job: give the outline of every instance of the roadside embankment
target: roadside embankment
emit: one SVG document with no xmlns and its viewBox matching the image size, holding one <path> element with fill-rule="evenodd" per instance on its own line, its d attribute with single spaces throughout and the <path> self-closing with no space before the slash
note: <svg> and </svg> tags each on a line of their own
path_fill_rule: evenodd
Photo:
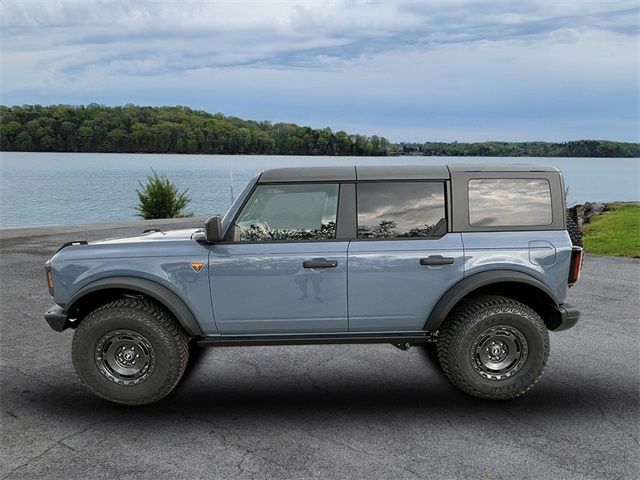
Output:
<svg viewBox="0 0 640 480">
<path fill-rule="evenodd" d="M 588 204 L 570 208 L 570 218 L 574 218 L 582 229 L 585 250 L 590 253 L 606 255 L 640 258 L 640 203 L 628 203 Z"/>
</svg>

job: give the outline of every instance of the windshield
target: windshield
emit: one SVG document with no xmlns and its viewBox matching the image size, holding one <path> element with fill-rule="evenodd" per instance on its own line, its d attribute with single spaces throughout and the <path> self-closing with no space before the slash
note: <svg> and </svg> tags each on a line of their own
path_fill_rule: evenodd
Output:
<svg viewBox="0 0 640 480">
<path fill-rule="evenodd" d="M 258 175 L 251 179 L 245 188 L 240 195 L 231 206 L 227 212 L 222 220 L 222 228 L 224 233 L 226 233 L 230 225 L 230 224 L 240 208 L 244 203 L 246 199 L 251 192 L 260 175 Z"/>
</svg>

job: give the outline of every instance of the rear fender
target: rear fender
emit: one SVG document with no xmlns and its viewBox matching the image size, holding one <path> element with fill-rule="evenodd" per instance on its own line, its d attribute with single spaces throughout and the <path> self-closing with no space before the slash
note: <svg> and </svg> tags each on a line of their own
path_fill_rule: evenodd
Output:
<svg viewBox="0 0 640 480">
<path fill-rule="evenodd" d="M 559 303 L 552 290 L 547 286 L 533 276 L 518 271 L 504 270 L 492 270 L 471 275 L 461 280 L 444 293 L 438 301 L 427 319 L 425 326 L 425 330 L 432 331 L 437 330 L 450 312 L 463 298 L 473 294 L 476 291 L 488 286 L 498 284 L 520 284 L 525 287 L 529 288 L 534 287 L 540 295 L 547 300 L 549 307 L 557 306 Z"/>
</svg>

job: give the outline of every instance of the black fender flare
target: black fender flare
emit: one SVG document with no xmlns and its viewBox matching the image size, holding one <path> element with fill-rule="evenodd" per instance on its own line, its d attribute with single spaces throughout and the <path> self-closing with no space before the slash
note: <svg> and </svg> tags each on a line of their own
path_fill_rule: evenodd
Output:
<svg viewBox="0 0 640 480">
<path fill-rule="evenodd" d="M 534 287 L 546 295 L 551 303 L 559 304 L 558 300 L 552 290 L 539 280 L 531 275 L 515 270 L 492 270 L 473 274 L 460 280 L 446 291 L 438 300 L 428 317 L 425 324 L 425 330 L 432 331 L 437 330 L 450 312 L 460 300 L 473 291 L 485 286 L 498 283 L 518 283 Z"/>
<path fill-rule="evenodd" d="M 168 288 L 154 281 L 137 277 L 119 276 L 100 279 L 92 282 L 79 289 L 71 298 L 67 303 L 65 307 L 65 312 L 69 312 L 73 311 L 78 302 L 87 295 L 102 290 L 112 289 L 127 290 L 147 295 L 166 307 L 176 318 L 180 324 L 189 335 L 196 336 L 203 336 L 203 333 L 194 315 L 185 303 L 173 292 Z"/>
</svg>

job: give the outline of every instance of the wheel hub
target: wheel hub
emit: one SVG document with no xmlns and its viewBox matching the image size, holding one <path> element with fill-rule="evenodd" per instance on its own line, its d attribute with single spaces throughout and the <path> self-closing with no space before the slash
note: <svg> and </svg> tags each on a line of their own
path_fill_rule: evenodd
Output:
<svg viewBox="0 0 640 480">
<path fill-rule="evenodd" d="M 140 356 L 135 346 L 127 346 L 122 345 L 116 354 L 116 360 L 119 364 L 123 366 L 128 367 L 135 365 L 137 360 Z"/>
<path fill-rule="evenodd" d="M 508 354 L 508 346 L 504 342 L 500 341 L 492 340 L 491 345 L 486 347 L 485 350 L 488 354 L 489 360 L 495 363 L 502 361 Z"/>
<path fill-rule="evenodd" d="M 129 330 L 117 330 L 105 334 L 98 342 L 95 352 L 95 360 L 99 370 L 107 379 L 121 385 L 135 385 L 147 379 L 155 368 L 156 358 L 153 348 L 150 343 L 142 334 Z"/>
<path fill-rule="evenodd" d="M 485 329 L 474 340 L 471 351 L 471 360 L 474 371 L 482 377 L 491 380 L 503 380 L 512 376 L 522 368 L 528 356 L 528 347 L 526 339 L 520 330 L 510 325 L 500 325 Z"/>
</svg>

